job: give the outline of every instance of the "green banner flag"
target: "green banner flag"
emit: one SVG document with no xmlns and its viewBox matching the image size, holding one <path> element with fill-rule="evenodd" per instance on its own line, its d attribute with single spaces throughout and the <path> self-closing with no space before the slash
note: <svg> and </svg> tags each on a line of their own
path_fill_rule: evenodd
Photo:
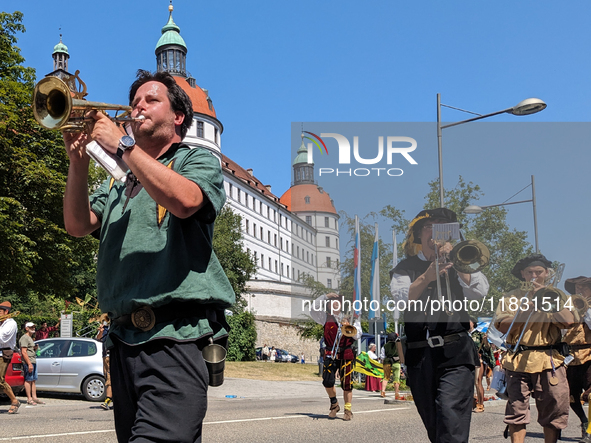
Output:
<svg viewBox="0 0 591 443">
<path fill-rule="evenodd" d="M 384 376 L 383 365 L 377 361 L 370 358 L 367 353 L 363 352 L 356 357 L 354 371 L 365 375 L 370 376 L 376 377 L 382 379 Z"/>
</svg>

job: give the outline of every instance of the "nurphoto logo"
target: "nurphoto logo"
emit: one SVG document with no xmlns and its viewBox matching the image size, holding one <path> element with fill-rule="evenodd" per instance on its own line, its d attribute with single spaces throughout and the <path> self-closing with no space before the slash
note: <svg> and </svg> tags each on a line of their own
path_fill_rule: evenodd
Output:
<svg viewBox="0 0 591 443">
<path fill-rule="evenodd" d="M 354 162 L 361 165 L 377 165 L 373 167 L 346 168 L 341 167 L 331 168 L 319 168 L 319 176 L 328 175 L 343 176 L 391 176 L 395 177 L 403 175 L 404 171 L 398 167 L 391 167 L 395 158 L 399 155 L 412 165 L 418 164 L 410 154 L 417 148 L 417 143 L 414 138 L 402 136 L 377 136 L 377 155 L 370 147 L 360 148 L 359 141 L 359 136 L 353 136 L 353 154 Z M 321 133 L 320 136 L 307 131 L 302 131 L 314 137 L 302 136 L 312 142 L 307 144 L 308 152 L 307 160 L 309 164 L 313 164 L 314 144 L 320 151 L 321 155 L 329 153 L 324 139 L 329 138 L 336 140 L 338 147 L 338 165 L 351 165 L 351 144 L 348 138 L 338 133 Z M 384 150 L 384 139 L 386 139 L 386 147 Z M 376 155 L 372 158 L 367 156 Z M 363 157 L 361 152 L 363 149 Z"/>
</svg>

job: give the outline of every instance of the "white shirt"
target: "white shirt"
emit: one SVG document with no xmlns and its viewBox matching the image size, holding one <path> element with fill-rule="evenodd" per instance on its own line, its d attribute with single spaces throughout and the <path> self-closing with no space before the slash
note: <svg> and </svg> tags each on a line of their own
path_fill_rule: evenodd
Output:
<svg viewBox="0 0 591 443">
<path fill-rule="evenodd" d="M 10 318 L 3 322 L 0 326 L 0 348 L 7 348 L 16 349 L 16 338 L 18 329 L 17 324 L 15 320 Z"/>
<path fill-rule="evenodd" d="M 369 349 L 367 353 L 370 359 L 378 361 L 378 357 L 376 353 L 370 350 Z"/>
<path fill-rule="evenodd" d="M 472 273 L 469 285 L 464 282 L 458 274 L 457 278 L 463 290 L 464 297 L 469 300 L 475 300 L 480 299 L 486 296 L 489 288 L 489 284 L 486 278 L 482 272 Z M 392 297 L 395 301 L 401 300 L 408 301 L 408 292 L 412 282 L 409 276 L 400 274 L 394 273 L 390 285 Z M 423 261 L 428 261 L 421 250 L 416 256 Z"/>
</svg>

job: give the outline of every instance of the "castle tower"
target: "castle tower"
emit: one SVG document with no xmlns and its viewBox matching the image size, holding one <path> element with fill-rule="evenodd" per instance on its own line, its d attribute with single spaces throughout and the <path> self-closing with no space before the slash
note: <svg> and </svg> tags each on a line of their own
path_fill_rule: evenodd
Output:
<svg viewBox="0 0 591 443">
<path fill-rule="evenodd" d="M 187 70 L 187 55 L 188 49 L 184 40 L 180 34 L 180 28 L 173 20 L 173 8 L 172 1 L 168 8 L 170 18 L 161 30 L 162 34 L 156 45 L 155 51 L 157 64 L 157 71 L 170 73 L 175 79 L 177 83 L 188 95 L 192 101 L 194 113 L 193 122 L 183 142 L 191 146 L 200 147 L 210 150 L 221 161 L 222 157 L 221 150 L 221 134 L 223 130 L 223 125 L 218 119 L 211 99 L 207 90 L 198 86 Z"/>
</svg>

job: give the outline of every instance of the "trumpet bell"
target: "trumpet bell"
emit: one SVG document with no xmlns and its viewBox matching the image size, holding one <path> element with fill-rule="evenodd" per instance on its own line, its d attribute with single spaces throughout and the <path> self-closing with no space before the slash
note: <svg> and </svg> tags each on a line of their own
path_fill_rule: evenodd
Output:
<svg viewBox="0 0 591 443">
<path fill-rule="evenodd" d="M 589 308 L 589 300 L 580 294 L 576 294 L 571 296 L 572 303 L 574 308 L 576 309 L 580 316 L 583 316 Z"/>
<path fill-rule="evenodd" d="M 450 259 L 453 263 L 453 267 L 459 272 L 469 274 L 475 273 L 481 270 L 489 264 L 490 258 L 490 252 L 486 245 L 476 240 L 467 240 L 459 243 L 453 248 L 450 254 Z"/>
<path fill-rule="evenodd" d="M 36 84 L 34 91 L 33 98 L 33 109 L 34 117 L 40 125 L 48 129 L 58 129 L 66 124 L 72 112 L 72 101 L 71 92 L 68 86 L 60 79 L 56 77 L 46 77 Z"/>
<path fill-rule="evenodd" d="M 357 333 L 357 329 L 352 325 L 344 325 L 341 327 L 341 331 L 342 335 L 347 337 L 354 338 Z"/>
<path fill-rule="evenodd" d="M 34 91 L 32 104 L 34 117 L 39 124 L 47 129 L 61 129 L 67 131 L 82 131 L 84 128 L 84 115 L 86 111 L 94 110 L 105 111 L 109 110 L 116 111 L 132 111 L 130 106 L 89 101 L 80 99 L 72 98 L 72 92 L 65 82 L 58 78 L 50 76 L 43 79 L 36 84 Z M 114 121 L 126 121 L 141 120 L 141 118 L 118 118 Z"/>
<path fill-rule="evenodd" d="M 531 298 L 536 300 L 536 304 L 537 310 L 542 312 L 549 313 L 554 313 L 559 311 L 560 301 L 564 299 L 565 295 L 563 291 L 559 289 L 552 286 L 550 286 L 537 290 Z"/>
</svg>

